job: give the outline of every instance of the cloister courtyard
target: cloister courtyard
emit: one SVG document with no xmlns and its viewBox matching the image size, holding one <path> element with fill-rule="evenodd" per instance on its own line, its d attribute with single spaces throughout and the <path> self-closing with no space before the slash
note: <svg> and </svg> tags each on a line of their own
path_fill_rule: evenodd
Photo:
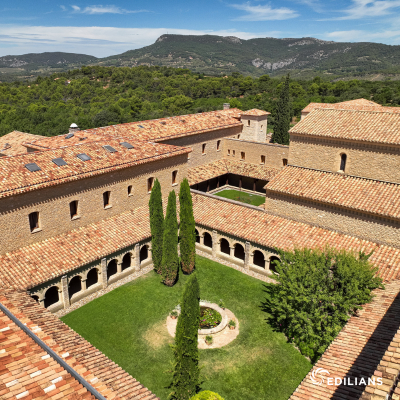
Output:
<svg viewBox="0 0 400 400">
<path fill-rule="evenodd" d="M 239 335 L 232 342 L 221 348 L 200 350 L 200 363 L 204 390 L 211 390 L 230 400 L 257 399 L 286 400 L 291 394 L 311 368 L 311 363 L 290 344 L 282 333 L 275 332 L 266 322 L 267 315 L 262 308 L 264 297 L 264 282 L 206 258 L 197 255 L 196 267 L 200 285 L 201 299 L 217 303 L 222 300 L 227 308 L 233 312 L 239 321 L 240 327 Z M 160 277 L 154 271 L 150 272 L 94 300 L 63 317 L 63 321 L 102 352 L 162 399 L 166 400 L 170 391 L 167 387 L 171 381 L 173 356 L 171 346 L 173 339 L 167 331 L 166 320 L 171 311 L 178 305 L 184 285 L 188 277 L 181 273 L 176 286 L 168 287 L 160 283 Z"/>
</svg>

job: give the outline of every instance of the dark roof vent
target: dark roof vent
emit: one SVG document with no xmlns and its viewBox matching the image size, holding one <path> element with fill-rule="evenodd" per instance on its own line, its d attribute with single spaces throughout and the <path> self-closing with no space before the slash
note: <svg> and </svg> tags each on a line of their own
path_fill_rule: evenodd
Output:
<svg viewBox="0 0 400 400">
<path fill-rule="evenodd" d="M 117 152 L 117 150 L 111 146 L 110 145 L 106 145 L 102 147 L 108 151 L 108 152 L 112 153 Z"/>
<path fill-rule="evenodd" d="M 130 149 L 134 148 L 134 146 L 127 142 L 122 142 L 119 144 L 125 147 L 125 148 Z"/>
<path fill-rule="evenodd" d="M 143 129 L 145 128 L 141 125 L 138 125 L 138 127 Z"/>
<path fill-rule="evenodd" d="M 42 169 L 35 163 L 29 163 L 24 166 L 31 172 L 32 172 L 40 171 Z"/>
<path fill-rule="evenodd" d="M 82 153 L 80 154 L 78 154 L 77 157 L 83 161 L 86 161 L 91 160 L 90 156 L 86 155 L 88 154 Z"/>
<path fill-rule="evenodd" d="M 52 162 L 58 166 L 62 166 L 67 165 L 67 162 L 62 158 L 54 158 L 56 159 L 52 159 Z"/>
<path fill-rule="evenodd" d="M 160 124 L 165 125 L 166 125 L 166 122 L 165 121 L 161 121 Z"/>
<path fill-rule="evenodd" d="M 66 134 L 65 139 L 69 139 L 73 137 L 74 135 L 75 134 L 71 133 L 67 135 Z"/>
</svg>

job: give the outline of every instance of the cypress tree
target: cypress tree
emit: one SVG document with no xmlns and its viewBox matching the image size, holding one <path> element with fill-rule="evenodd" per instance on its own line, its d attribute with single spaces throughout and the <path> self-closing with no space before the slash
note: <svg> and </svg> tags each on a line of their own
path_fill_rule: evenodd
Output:
<svg viewBox="0 0 400 400">
<path fill-rule="evenodd" d="M 181 264 L 183 272 L 189 274 L 193 272 L 195 265 L 195 256 L 196 252 L 195 245 L 196 240 L 195 227 L 195 222 L 193 212 L 193 206 L 189 183 L 185 177 L 180 186 L 179 198 L 180 202 L 180 242 Z"/>
<path fill-rule="evenodd" d="M 184 289 L 181 304 L 181 313 L 178 319 L 175 338 L 174 353 L 175 361 L 173 379 L 171 386 L 173 391 L 169 397 L 175 400 L 187 400 L 194 396 L 199 389 L 199 371 L 198 334 L 200 315 L 200 291 L 196 272 L 189 277 Z"/>
<path fill-rule="evenodd" d="M 291 111 L 290 107 L 289 90 L 289 84 L 290 78 L 289 73 L 285 80 L 284 84 L 282 88 L 276 110 L 275 117 L 274 129 L 272 137 L 272 142 L 281 144 L 285 145 L 289 145 L 289 135 Z"/>
<path fill-rule="evenodd" d="M 164 217 L 162 203 L 162 199 L 161 186 L 157 178 L 153 186 L 150 197 L 149 204 L 150 220 L 150 224 L 152 243 L 152 257 L 155 271 L 160 274 L 161 268 L 163 245 L 164 221 Z"/>
<path fill-rule="evenodd" d="M 162 252 L 161 273 L 163 282 L 168 286 L 173 286 L 176 281 L 178 271 L 179 261 L 177 245 L 178 247 L 178 227 L 176 209 L 176 195 L 174 190 L 169 193 L 165 222 L 164 224 L 163 247 Z"/>
</svg>

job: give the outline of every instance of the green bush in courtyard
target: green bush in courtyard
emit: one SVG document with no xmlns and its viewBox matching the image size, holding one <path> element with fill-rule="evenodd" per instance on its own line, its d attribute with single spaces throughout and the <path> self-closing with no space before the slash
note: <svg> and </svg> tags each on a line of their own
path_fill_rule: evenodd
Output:
<svg viewBox="0 0 400 400">
<path fill-rule="evenodd" d="M 173 378 L 171 386 L 173 390 L 170 396 L 171 399 L 178 400 L 188 400 L 199 390 L 199 368 L 198 335 L 200 312 L 200 291 L 196 273 L 194 273 L 189 278 L 184 288 L 181 304 L 181 313 L 178 319 L 176 330 L 174 349 L 174 356 L 175 360 Z"/>
<path fill-rule="evenodd" d="M 216 393 L 209 391 L 203 391 L 199 393 L 191 398 L 190 400 L 224 400 L 221 396 Z"/>
<path fill-rule="evenodd" d="M 154 266 L 154 270 L 158 273 L 162 272 L 161 271 L 162 255 L 163 244 L 164 222 L 164 217 L 162 203 L 162 199 L 161 186 L 157 178 L 153 186 L 150 197 L 149 204 L 150 220 L 150 224 L 152 243 L 152 257 Z"/>
<path fill-rule="evenodd" d="M 363 304 L 370 302 L 373 297 L 371 291 L 377 288 L 383 288 L 382 280 L 376 276 L 377 269 L 372 266 L 368 260 L 371 254 L 347 252 L 327 248 L 323 251 L 306 249 L 292 251 L 279 251 L 281 261 L 276 263 L 277 276 L 278 284 L 267 284 L 267 297 L 264 305 L 266 311 L 270 314 L 269 321 L 276 328 L 284 333 L 290 342 L 294 342 L 303 354 L 309 357 L 312 361 L 316 361 L 336 336 L 351 316 L 356 314 Z"/>
<path fill-rule="evenodd" d="M 195 224 L 193 209 L 192 197 L 190 191 L 190 187 L 187 179 L 185 178 L 181 183 L 179 195 L 180 205 L 180 244 L 181 264 L 183 272 L 188 274 L 192 273 L 195 267 L 195 256 L 196 252 L 195 245 L 196 241 Z"/>
<path fill-rule="evenodd" d="M 162 259 L 161 266 L 161 273 L 163 282 L 168 286 L 173 286 L 177 279 L 179 265 L 178 248 L 177 250 L 178 242 L 178 227 L 176 211 L 176 194 L 172 190 L 169 194 L 166 214 L 164 226 Z"/>
</svg>

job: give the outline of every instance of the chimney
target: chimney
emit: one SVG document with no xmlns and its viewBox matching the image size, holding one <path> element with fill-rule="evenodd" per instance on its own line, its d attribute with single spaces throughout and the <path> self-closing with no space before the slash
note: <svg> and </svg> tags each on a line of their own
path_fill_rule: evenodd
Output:
<svg viewBox="0 0 400 400">
<path fill-rule="evenodd" d="M 69 133 L 73 133 L 72 134 L 80 130 L 78 126 L 76 125 L 78 124 L 72 123 L 69 128 Z"/>
<path fill-rule="evenodd" d="M 224 103 L 223 106 L 223 110 L 227 110 L 230 109 L 230 103 Z"/>
</svg>

